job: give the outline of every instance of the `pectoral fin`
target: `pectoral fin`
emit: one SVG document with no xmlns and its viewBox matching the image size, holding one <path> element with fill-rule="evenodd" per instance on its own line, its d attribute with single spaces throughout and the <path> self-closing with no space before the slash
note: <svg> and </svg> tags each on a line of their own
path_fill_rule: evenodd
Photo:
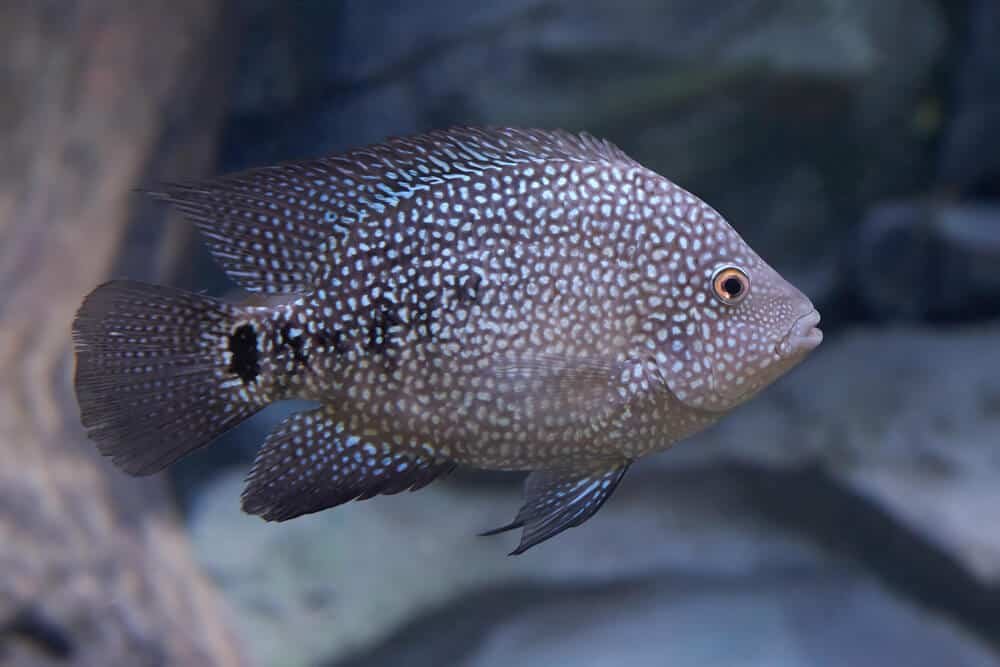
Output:
<svg viewBox="0 0 1000 667">
<path fill-rule="evenodd" d="M 518 546 L 510 555 L 517 555 L 571 527 L 580 525 L 596 513 L 614 491 L 630 464 L 626 461 L 614 463 L 602 468 L 585 471 L 563 470 L 546 470 L 530 473 L 524 485 L 525 503 L 512 523 L 481 534 L 492 535 L 518 528 L 523 528 L 521 540 Z"/>
<path fill-rule="evenodd" d="M 588 358 L 561 355 L 537 354 L 499 360 L 492 370 L 497 380 L 496 394 L 507 404 L 516 405 L 530 400 L 535 418 L 559 421 L 588 422 L 595 431 L 605 430 L 628 409 L 629 404 L 654 390 L 659 383 L 652 373 L 650 361 L 634 357 L 616 361 L 605 358 Z"/>
</svg>

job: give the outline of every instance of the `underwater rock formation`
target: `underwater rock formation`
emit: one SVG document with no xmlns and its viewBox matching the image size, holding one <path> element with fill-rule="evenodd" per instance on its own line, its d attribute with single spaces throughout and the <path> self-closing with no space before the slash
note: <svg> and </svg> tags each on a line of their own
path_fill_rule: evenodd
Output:
<svg viewBox="0 0 1000 667">
<path fill-rule="evenodd" d="M 219 1 L 121 2 L 5 3 L 0 24 L 5 70 L 0 128 L 0 286 L 0 491 L 0 663 L 43 665 L 237 665 L 243 655 L 222 616 L 216 590 L 199 570 L 163 479 L 131 480 L 111 469 L 87 442 L 70 388 L 71 363 L 69 325 L 86 286 L 108 277 L 121 243 L 156 246 L 161 260 L 136 269 L 149 276 L 176 260 L 182 243 L 160 225 L 130 233 L 132 191 L 145 177 L 204 169 L 219 120 L 218 67 L 203 62 L 224 63 L 217 48 L 224 33 Z"/>
</svg>

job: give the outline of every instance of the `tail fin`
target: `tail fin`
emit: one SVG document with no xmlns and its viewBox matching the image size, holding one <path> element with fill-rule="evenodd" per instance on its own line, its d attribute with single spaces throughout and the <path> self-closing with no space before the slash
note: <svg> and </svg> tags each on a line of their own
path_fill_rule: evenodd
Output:
<svg viewBox="0 0 1000 667">
<path fill-rule="evenodd" d="M 115 280 L 100 286 L 85 298 L 72 327 L 77 360 L 75 387 L 83 424 L 101 452 L 129 474 L 144 475 L 160 471 L 183 456 L 204 445 L 260 410 L 267 402 L 256 398 L 253 382 L 258 372 L 257 333 L 241 308 L 211 298 L 165 287 Z"/>
</svg>

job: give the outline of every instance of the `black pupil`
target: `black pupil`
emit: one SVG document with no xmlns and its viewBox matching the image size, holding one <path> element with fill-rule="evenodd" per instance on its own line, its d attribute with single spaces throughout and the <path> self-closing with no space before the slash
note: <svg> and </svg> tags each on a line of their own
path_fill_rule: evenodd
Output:
<svg viewBox="0 0 1000 667">
<path fill-rule="evenodd" d="M 743 288 L 742 281 L 735 277 L 727 277 L 723 283 L 723 290 L 731 297 L 735 297 L 739 296 Z"/>
</svg>

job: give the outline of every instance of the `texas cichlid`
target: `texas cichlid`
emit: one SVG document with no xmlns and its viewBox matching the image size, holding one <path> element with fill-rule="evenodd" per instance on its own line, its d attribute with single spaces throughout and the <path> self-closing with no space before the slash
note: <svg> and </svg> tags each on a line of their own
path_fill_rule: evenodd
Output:
<svg viewBox="0 0 1000 667">
<path fill-rule="evenodd" d="M 356 499 L 420 488 L 460 464 L 500 470 L 530 470 L 524 505 L 513 522 L 495 531 L 524 528 L 515 554 L 586 520 L 608 499 L 632 462 L 709 426 L 794 366 L 823 340 L 812 302 L 763 261 L 713 208 L 603 140 L 561 131 L 459 128 L 389 141 L 330 158 L 285 163 L 200 182 L 169 185 L 153 195 L 174 205 L 199 227 L 212 254 L 234 281 L 248 291 L 272 296 L 273 305 L 234 304 L 165 287 L 122 281 L 105 283 L 85 298 L 73 326 L 77 360 L 75 383 L 83 424 L 100 450 L 128 473 L 142 475 L 159 471 L 274 402 L 294 398 L 316 401 L 318 407 L 291 415 L 268 436 L 255 461 L 242 499 L 245 511 L 279 522 Z"/>
</svg>

